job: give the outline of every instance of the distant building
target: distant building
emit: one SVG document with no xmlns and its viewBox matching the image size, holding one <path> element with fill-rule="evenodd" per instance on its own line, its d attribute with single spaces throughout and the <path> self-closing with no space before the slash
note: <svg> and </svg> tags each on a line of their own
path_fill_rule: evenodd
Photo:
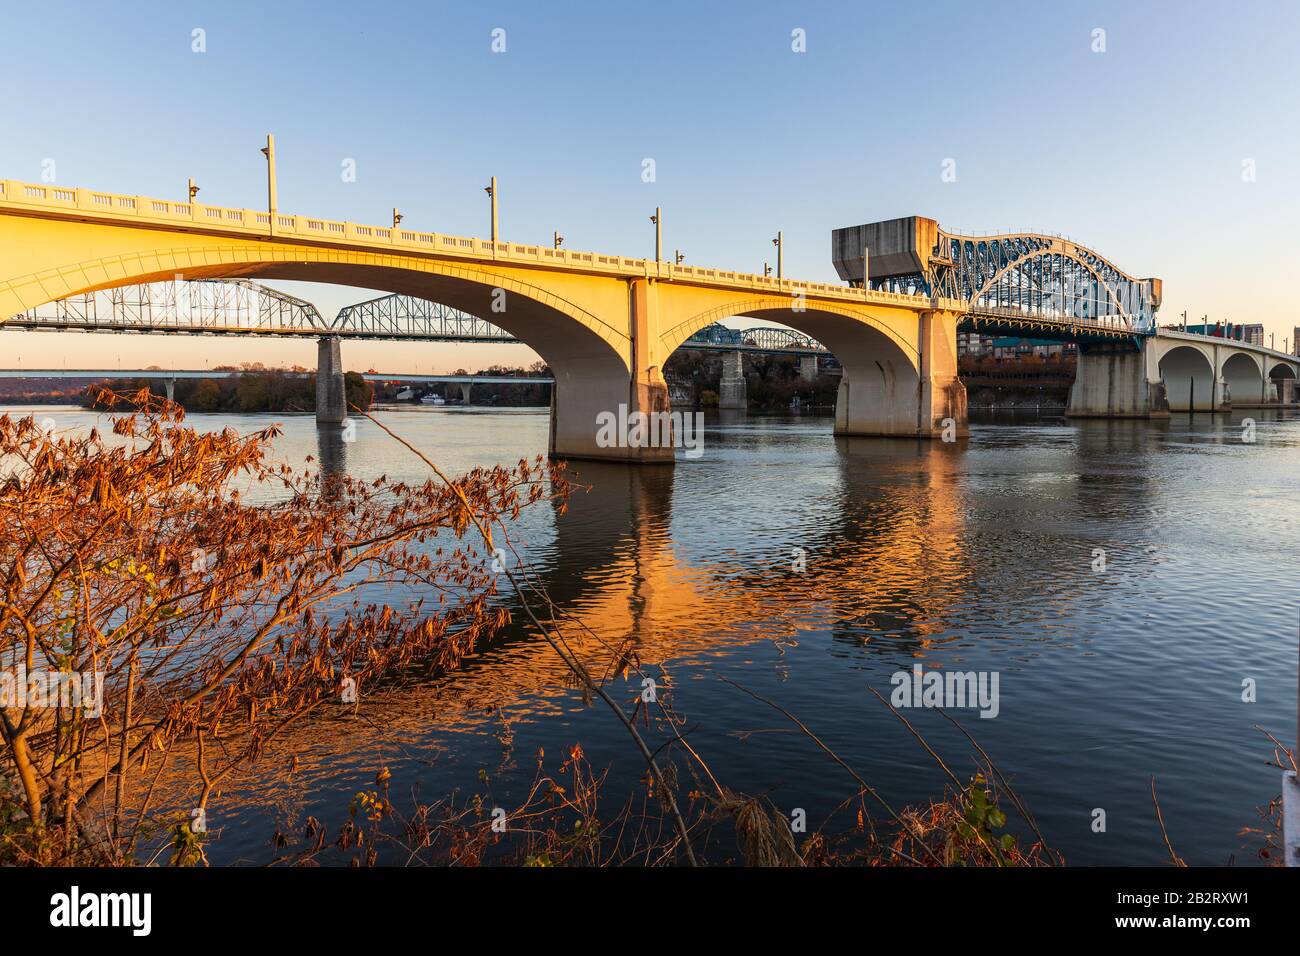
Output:
<svg viewBox="0 0 1300 956">
<path fill-rule="evenodd" d="M 1242 340 L 1253 345 L 1260 346 L 1264 346 L 1264 326 L 1260 323 L 1241 325 L 1242 333 Z"/>
<path fill-rule="evenodd" d="M 1293 336 L 1291 340 L 1291 354 L 1300 356 L 1300 326 L 1296 326 L 1293 331 Z"/>
<path fill-rule="evenodd" d="M 988 335 L 980 332 L 964 332 L 957 335 L 958 356 L 982 357 L 992 357 L 996 359 L 1015 359 L 1032 355 L 1042 358 L 1057 356 L 1074 356 L 1078 350 L 1075 343 L 1052 340 Z"/>
<path fill-rule="evenodd" d="M 1077 347 L 1075 343 L 1041 339 L 1008 337 L 1000 337 L 992 340 L 990 348 L 995 359 L 1013 359 L 1034 356 L 1043 358 L 1076 354 Z"/>
<path fill-rule="evenodd" d="M 959 356 L 967 355 L 977 357 L 986 355 L 991 352 L 993 339 L 991 336 L 978 332 L 965 332 L 957 334 L 957 350 Z"/>
</svg>

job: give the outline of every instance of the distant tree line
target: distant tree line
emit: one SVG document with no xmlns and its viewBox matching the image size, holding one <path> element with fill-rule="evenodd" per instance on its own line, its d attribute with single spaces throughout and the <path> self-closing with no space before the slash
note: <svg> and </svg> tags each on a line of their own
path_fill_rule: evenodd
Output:
<svg viewBox="0 0 1300 956">
<path fill-rule="evenodd" d="M 799 358 L 745 352 L 743 359 L 749 406 L 754 409 L 771 410 L 788 408 L 796 395 L 804 406 L 834 406 L 840 382 L 840 376 L 828 374 L 823 366 L 815 380 L 809 381 L 801 377 Z M 665 365 L 664 377 L 676 383 L 689 385 L 694 394 L 694 405 L 698 407 L 717 405 L 722 371 L 722 353 L 693 351 L 673 353 Z"/>
<path fill-rule="evenodd" d="M 260 412 L 314 412 L 316 402 L 316 378 L 314 372 L 303 369 L 284 371 L 264 368 L 257 365 L 246 365 L 239 369 L 218 367 L 216 371 L 240 371 L 237 375 L 211 379 L 176 379 L 173 400 L 189 412 L 255 413 Z M 344 377 L 348 403 L 368 410 L 373 399 L 373 387 L 358 372 L 347 372 Z M 166 397 L 166 386 L 162 380 L 125 378 L 104 383 L 104 387 L 118 394 L 129 394 L 147 388 L 153 396 Z M 87 407 L 98 407 L 92 389 L 82 396 L 81 403 Z"/>
</svg>

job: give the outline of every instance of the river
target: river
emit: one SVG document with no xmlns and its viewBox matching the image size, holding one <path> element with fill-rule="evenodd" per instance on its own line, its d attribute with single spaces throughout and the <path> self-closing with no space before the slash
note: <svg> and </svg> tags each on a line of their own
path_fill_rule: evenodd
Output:
<svg viewBox="0 0 1300 956">
<path fill-rule="evenodd" d="M 563 517 L 550 507 L 528 511 L 521 528 L 524 557 L 554 599 L 613 644 L 628 638 L 651 673 L 663 673 L 692 744 L 721 781 L 819 821 L 856 788 L 845 773 L 779 714 L 718 678 L 723 675 L 788 708 L 895 805 L 942 795 L 944 774 L 871 690 L 890 697 L 892 676 L 915 666 L 998 675 L 997 716 L 982 718 L 974 707 L 954 712 L 1017 787 L 1052 845 L 1073 865 L 1160 864 L 1168 859 L 1150 793 L 1154 776 L 1170 841 L 1191 865 L 1254 864 L 1260 809 L 1281 789 L 1263 726 L 1288 743 L 1295 735 L 1300 554 L 1300 415 L 1248 410 L 1220 417 L 1175 415 L 1170 422 L 1027 420 L 973 423 L 968 443 L 835 438 L 829 419 L 709 413 L 702 456 L 666 469 L 575 463 L 584 485 Z M 635 790 L 642 768 L 623 731 L 604 708 L 584 705 L 547 645 L 516 623 L 460 672 L 404 689 L 373 705 L 367 722 L 322 716 L 293 741 L 300 769 L 289 775 L 273 755 L 256 785 L 237 789 L 216 805 L 212 863 L 264 862 L 274 827 L 300 825 L 307 814 L 335 823 L 383 765 L 404 792 L 418 784 L 424 797 L 475 789 L 484 770 L 502 794 L 525 785 L 539 748 L 558 759 L 577 741 L 617 794 Z M 384 409 L 379 418 L 452 472 L 544 453 L 549 429 L 544 410 Z M 345 445 L 305 416 L 273 416 L 284 425 L 275 454 L 298 465 L 310 454 L 362 478 L 423 479 L 422 463 L 367 421 Z M 913 708 L 906 715 L 962 777 L 971 773 L 970 745 L 936 711 Z M 272 416 L 193 415 L 198 428 L 258 429 Z M 95 419 L 79 409 L 40 409 L 65 426 Z M 615 677 L 615 695 L 631 701 L 640 687 Z M 1253 443 L 1242 440 L 1247 416 L 1257 420 Z"/>
</svg>

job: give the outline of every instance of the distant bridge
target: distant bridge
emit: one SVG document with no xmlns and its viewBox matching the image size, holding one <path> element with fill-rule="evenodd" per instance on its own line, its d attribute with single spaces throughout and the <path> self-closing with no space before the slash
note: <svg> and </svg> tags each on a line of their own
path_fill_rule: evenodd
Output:
<svg viewBox="0 0 1300 956">
<path fill-rule="evenodd" d="M 408 295 L 393 294 L 346 306 L 328 323 L 312 303 L 249 280 L 176 280 L 101 290 L 43 304 L 0 324 L 0 329 L 91 332 L 308 337 L 337 336 L 344 339 L 521 344 L 515 336 L 488 321 L 449 306 Z M 828 349 L 808 336 L 777 326 L 752 326 L 736 329 L 713 323 L 688 338 L 678 348 L 688 350 L 721 350 L 793 355 L 828 354 Z"/>
</svg>

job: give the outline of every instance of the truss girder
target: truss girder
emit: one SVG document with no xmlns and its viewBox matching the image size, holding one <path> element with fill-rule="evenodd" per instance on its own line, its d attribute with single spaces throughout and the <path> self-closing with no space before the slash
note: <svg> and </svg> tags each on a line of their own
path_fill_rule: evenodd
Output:
<svg viewBox="0 0 1300 956">
<path fill-rule="evenodd" d="M 1018 315 L 1068 324 L 1075 323 L 1122 328 L 1136 335 L 1153 331 L 1160 297 L 1154 280 L 1131 277 L 1091 249 L 1059 237 L 1034 234 L 970 237 L 939 232 L 926 273 L 887 277 L 872 284 L 888 291 L 916 292 L 965 301 L 972 313 Z"/>
<path fill-rule="evenodd" d="M 395 338 L 415 338 L 430 340 L 491 342 L 516 342 L 514 336 L 485 320 L 446 305 L 407 295 L 394 294 L 347 306 L 339 312 L 330 328 L 336 333 L 358 337 Z"/>
<path fill-rule="evenodd" d="M 113 288 L 53 301 L 6 320 L 8 328 L 103 331 L 220 333 L 225 332 L 267 333 L 288 332 L 323 332 L 327 326 L 312 303 L 247 280 L 179 280 Z"/>
</svg>

